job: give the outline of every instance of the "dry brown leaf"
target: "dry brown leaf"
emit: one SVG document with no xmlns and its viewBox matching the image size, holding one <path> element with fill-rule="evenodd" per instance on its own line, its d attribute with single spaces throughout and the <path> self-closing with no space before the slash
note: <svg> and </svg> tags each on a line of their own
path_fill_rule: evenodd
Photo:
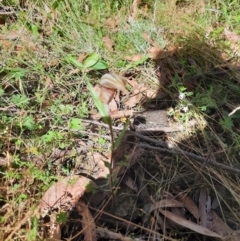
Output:
<svg viewBox="0 0 240 241">
<path fill-rule="evenodd" d="M 211 200 L 209 204 L 209 200 L 210 196 L 207 195 L 207 191 L 206 187 L 202 187 L 200 191 L 199 200 L 199 212 L 201 224 L 204 227 L 208 228 L 210 227 L 210 223 L 211 217 L 210 218 Z"/>
<path fill-rule="evenodd" d="M 117 30 L 116 29 L 119 23 L 119 18 L 118 20 L 115 16 L 115 18 L 108 18 L 105 22 L 105 26 L 108 27 L 113 30 Z"/>
<path fill-rule="evenodd" d="M 212 220 L 212 229 L 217 233 L 224 236 L 228 236 L 229 234 L 233 232 L 233 230 L 218 216 L 213 210 L 211 211 L 213 219 Z"/>
<path fill-rule="evenodd" d="M 115 100 L 118 104 L 120 101 L 120 92 L 118 91 L 114 97 Z"/>
<path fill-rule="evenodd" d="M 5 49 L 8 50 L 12 48 L 13 44 L 13 42 L 8 40 L 2 40 L 1 39 L 0 44 L 4 50 Z"/>
<path fill-rule="evenodd" d="M 138 7 L 141 2 L 141 0 L 133 0 L 133 2 L 130 8 L 130 16 L 133 18 L 131 19 L 135 19 L 137 17 Z"/>
<path fill-rule="evenodd" d="M 122 183 L 128 187 L 132 190 L 136 192 L 137 194 L 138 192 L 138 186 L 136 184 L 136 180 L 133 180 L 130 176 L 126 174 L 125 176 L 124 174 L 124 177 L 122 181 Z"/>
<path fill-rule="evenodd" d="M 150 44 L 152 44 L 152 40 L 149 35 L 145 32 L 144 31 L 143 36 L 144 40 Z"/>
<path fill-rule="evenodd" d="M 87 178 L 82 176 L 75 175 L 71 177 L 66 177 L 60 180 L 55 183 L 46 191 L 41 199 L 39 204 L 39 208 L 43 210 L 48 210 L 52 208 L 56 208 L 65 203 L 71 202 L 71 203 L 75 205 L 75 202 L 84 194 L 86 185 L 91 181 Z"/>
<path fill-rule="evenodd" d="M 142 94 L 140 93 L 136 94 L 135 94 L 126 100 L 124 103 L 127 108 L 131 108 L 136 106 L 140 101 L 141 97 L 142 99 Z"/>
<path fill-rule="evenodd" d="M 148 98 L 152 98 L 156 97 L 158 98 L 161 99 L 157 96 L 156 95 L 156 91 L 151 89 L 147 89 L 145 92 L 145 94 Z"/>
<path fill-rule="evenodd" d="M 234 32 L 230 31 L 225 28 L 224 30 L 224 34 L 226 38 L 231 44 L 231 49 L 234 51 L 239 51 L 240 36 Z"/>
<path fill-rule="evenodd" d="M 104 157 L 104 156 L 97 152 L 95 152 L 90 154 L 93 159 L 95 164 L 99 167 L 99 170 L 95 173 L 93 175 L 94 178 L 97 179 L 102 178 L 106 178 L 109 174 L 110 172 L 108 166 L 107 168 L 104 162 L 109 162 L 110 164 L 110 157 L 108 158 Z"/>
<path fill-rule="evenodd" d="M 93 218 L 87 206 L 83 201 L 79 200 L 75 205 L 78 212 L 80 216 L 82 216 L 81 222 L 82 226 L 82 232 L 84 235 L 84 241 L 97 241 L 96 226 Z"/>
<path fill-rule="evenodd" d="M 45 2 L 44 5 L 44 9 L 47 14 L 48 14 L 52 11 L 51 10 Z"/>
<path fill-rule="evenodd" d="M 113 51 L 114 42 L 112 41 L 108 35 L 102 38 L 102 39 L 106 47 L 111 51 Z"/>
<path fill-rule="evenodd" d="M 197 205 L 193 202 L 194 201 L 187 196 L 184 196 L 184 195 L 180 193 L 178 194 L 182 202 L 187 210 L 198 220 L 199 220 L 199 211 Z"/>
<path fill-rule="evenodd" d="M 19 38 L 22 34 L 21 35 L 20 31 L 11 31 L 10 33 L 9 31 L 7 35 L 0 34 L 0 40 L 14 40 Z"/>
<path fill-rule="evenodd" d="M 238 43 L 236 42 L 240 41 L 240 37 L 237 33 L 230 31 L 225 28 L 224 30 L 224 34 L 227 40 L 228 40 L 232 43 Z"/>
<path fill-rule="evenodd" d="M 133 80 L 135 79 L 128 80 L 130 79 L 127 79 L 127 83 L 133 87 L 134 89 L 138 87 L 138 85 L 137 81 Z"/>
<path fill-rule="evenodd" d="M 149 35 L 147 33 L 143 33 L 143 37 L 145 40 L 147 42 L 153 46 L 153 47 L 161 49 L 161 48 L 158 43 L 157 43 L 151 39 Z"/>
<path fill-rule="evenodd" d="M 109 108 L 111 112 L 117 111 L 118 109 L 117 104 L 115 100 L 116 99 L 112 99 L 109 103 L 108 106 L 109 104 Z"/>
<path fill-rule="evenodd" d="M 176 47 L 172 45 L 169 45 L 167 48 L 167 50 L 163 50 L 159 45 L 159 44 L 152 40 L 148 34 L 147 33 L 143 33 L 143 37 L 147 43 L 148 41 L 148 43 L 153 46 L 148 50 L 148 52 L 151 58 L 155 60 L 158 59 L 164 59 L 171 56 L 175 53 L 176 49 Z"/>
<path fill-rule="evenodd" d="M 78 61 L 81 63 L 83 63 L 84 59 L 88 56 L 88 53 L 81 53 L 78 57 Z"/>
<path fill-rule="evenodd" d="M 162 59 L 166 58 L 165 50 L 164 52 L 161 48 L 157 47 L 151 47 L 148 51 L 148 52 L 150 56 L 150 58 L 155 59 L 153 60 Z"/>
<path fill-rule="evenodd" d="M 144 210 L 148 212 L 149 213 L 151 213 L 153 210 L 166 207 L 184 207 L 183 203 L 180 202 L 174 199 L 163 199 L 159 201 L 154 203 L 155 204 L 149 204 L 145 205 Z"/>
<path fill-rule="evenodd" d="M 87 53 L 81 53 L 78 57 L 78 60 L 81 64 L 84 60 L 88 55 Z M 75 68 L 77 69 L 70 70 L 68 74 L 71 75 L 75 74 L 80 72 L 80 69 L 79 68 Z"/>
<path fill-rule="evenodd" d="M 166 210 L 163 210 L 159 209 L 160 212 L 166 217 L 172 221 L 179 225 L 187 228 L 203 235 L 210 236 L 210 237 L 223 238 L 222 236 L 214 232 L 207 228 L 201 226 L 185 219 L 174 214 Z"/>
<path fill-rule="evenodd" d="M 53 231 L 52 236 L 49 241 L 60 241 L 62 236 L 61 226 L 60 223 L 56 223 Z"/>
<path fill-rule="evenodd" d="M 79 68 L 75 68 L 77 69 L 70 70 L 68 74 L 71 75 L 75 74 L 80 72 L 80 69 Z"/>
<path fill-rule="evenodd" d="M 136 54 L 136 55 L 129 56 L 125 56 L 124 59 L 126 60 L 135 62 L 141 60 L 142 59 L 144 55 L 140 54 Z"/>
<path fill-rule="evenodd" d="M 138 89 L 134 90 L 134 94 L 141 92 L 145 92 L 144 91 L 148 90 L 148 86 L 147 88 L 144 84 L 139 84 Z"/>
</svg>

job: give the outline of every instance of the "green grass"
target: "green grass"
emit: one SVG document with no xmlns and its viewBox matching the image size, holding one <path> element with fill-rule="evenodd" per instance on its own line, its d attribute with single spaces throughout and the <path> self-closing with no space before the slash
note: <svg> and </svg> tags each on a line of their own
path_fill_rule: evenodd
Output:
<svg viewBox="0 0 240 241">
<path fill-rule="evenodd" d="M 224 37 L 224 28 L 228 27 L 230 31 L 240 34 L 240 14 L 237 0 L 205 1 L 205 5 L 197 1 L 141 1 L 136 19 L 129 18 L 132 1 L 96 1 L 75 1 L 71 0 L 57 1 L 25 1 L 25 8 L 21 8 L 18 1 L 1 1 L 4 6 L 14 7 L 18 17 L 7 18 L 5 24 L 1 26 L 1 34 L 6 39 L 0 39 L 1 58 L 0 63 L 0 156 L 5 162 L 0 168 L 0 176 L 2 185 L 0 189 L 0 240 L 39 240 L 39 214 L 34 211 L 45 191 L 59 178 L 75 173 L 85 157 L 73 151 L 70 156 L 71 161 L 61 164 L 51 158 L 54 148 L 65 150 L 73 150 L 79 146 L 79 142 L 85 140 L 89 130 L 81 119 L 89 117 L 96 108 L 87 87 L 88 82 L 95 85 L 103 74 L 109 71 L 119 74 L 123 73 L 136 78 L 136 82 L 143 83 L 153 89 L 157 88 L 158 79 L 155 69 L 159 66 L 166 76 L 165 90 L 173 104 L 168 110 L 169 118 L 174 122 L 186 124 L 193 119 L 198 121 L 196 128 L 175 141 L 200 155 L 209 156 L 230 166 L 239 166 L 239 111 L 229 117 L 229 113 L 240 104 L 239 69 L 235 68 L 240 58 L 231 48 L 231 42 Z M 199 172 L 203 182 L 208 186 L 212 196 L 221 199 L 220 207 L 222 216 L 226 221 L 239 223 L 239 177 L 211 168 L 199 170 L 199 166 L 189 161 L 191 167 L 180 169 L 173 165 L 168 173 L 158 182 L 152 184 L 153 188 L 159 184 L 163 190 L 169 190 L 172 184 L 182 185 L 181 181 L 186 182 L 183 186 L 190 189 L 193 184 L 187 180 L 189 169 L 194 175 Z M 176 46 L 177 50 L 171 57 L 160 60 L 143 59 L 142 63 L 131 63 L 124 57 L 140 54 L 147 55 L 151 44 L 142 37 L 146 32 L 157 45 L 168 50 L 169 46 Z M 109 140 L 89 134 L 88 138 L 94 143 L 92 149 L 102 152 L 109 147 Z M 110 52 L 101 39 L 108 35 L 114 43 L 114 51 Z M 88 57 L 81 64 L 77 62 L 78 57 L 85 52 Z M 200 186 L 196 185 L 190 195 L 194 196 Z M 91 65 L 88 61 L 92 61 L 91 56 L 95 57 L 95 64 Z M 223 71 L 221 76 L 216 77 L 215 72 Z M 218 190 L 227 189 L 225 196 Z M 179 94 L 186 96 L 183 100 L 179 100 Z M 108 136 L 103 127 L 101 132 Z M 46 13 L 47 7 L 50 12 Z"/>
</svg>

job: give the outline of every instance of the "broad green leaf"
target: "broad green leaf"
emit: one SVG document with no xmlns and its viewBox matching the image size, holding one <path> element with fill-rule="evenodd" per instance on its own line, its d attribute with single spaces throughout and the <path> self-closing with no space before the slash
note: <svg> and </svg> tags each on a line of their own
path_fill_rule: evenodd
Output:
<svg viewBox="0 0 240 241">
<path fill-rule="evenodd" d="M 92 69 L 96 70 L 100 70 L 107 69 L 109 67 L 107 63 L 107 62 L 100 60 L 96 63 L 96 64 L 91 67 Z"/>
<path fill-rule="evenodd" d="M 84 68 L 83 67 L 82 63 L 80 63 L 77 59 L 70 55 L 67 55 L 65 58 L 66 61 L 71 64 L 80 69 Z"/>
<path fill-rule="evenodd" d="M 99 59 L 99 58 L 98 54 L 94 53 L 93 53 L 89 55 L 85 60 L 83 64 L 83 68 L 85 69 L 91 67 L 97 63 Z"/>
<path fill-rule="evenodd" d="M 186 89 L 186 87 L 181 85 L 179 86 L 178 87 L 180 92 L 184 92 Z"/>
</svg>

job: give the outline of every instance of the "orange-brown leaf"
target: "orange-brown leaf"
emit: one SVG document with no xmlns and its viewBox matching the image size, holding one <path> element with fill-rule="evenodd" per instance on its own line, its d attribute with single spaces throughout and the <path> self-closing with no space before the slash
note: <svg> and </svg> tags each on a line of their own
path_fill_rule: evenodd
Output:
<svg viewBox="0 0 240 241">
<path fill-rule="evenodd" d="M 66 177 L 60 180 L 55 183 L 46 191 L 41 199 L 39 204 L 39 208 L 43 209 L 56 208 L 61 204 L 68 202 L 70 202 L 73 204 L 83 195 L 85 191 L 85 187 L 89 182 L 90 181 L 88 178 L 81 176 L 76 175 L 71 177 Z"/>
<path fill-rule="evenodd" d="M 136 55 L 129 56 L 125 56 L 124 59 L 126 59 L 126 60 L 135 62 L 141 60 L 142 59 L 144 55 L 140 54 L 136 54 Z"/>
<path fill-rule="evenodd" d="M 102 38 L 102 39 L 106 47 L 111 51 L 113 51 L 114 42 L 112 41 L 108 35 Z"/>
<path fill-rule="evenodd" d="M 207 228 L 201 226 L 197 224 L 187 220 L 168 211 L 167 210 L 163 210 L 159 209 L 160 212 L 167 218 L 181 226 L 182 226 L 194 231 L 203 235 L 209 236 L 212 237 L 221 238 L 223 237 Z"/>
<path fill-rule="evenodd" d="M 78 212 L 81 217 L 82 215 L 82 219 L 80 221 L 82 225 L 82 232 L 84 235 L 84 241 L 97 241 L 96 228 L 96 226 L 93 218 L 87 206 L 83 201 L 79 200 L 75 205 Z"/>
</svg>

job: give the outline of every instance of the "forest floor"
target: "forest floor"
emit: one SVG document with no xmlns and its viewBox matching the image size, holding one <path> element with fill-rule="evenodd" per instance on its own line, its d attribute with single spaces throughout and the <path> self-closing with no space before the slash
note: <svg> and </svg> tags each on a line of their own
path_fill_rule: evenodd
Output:
<svg viewBox="0 0 240 241">
<path fill-rule="evenodd" d="M 0 164 L 0 240 L 129 240 L 229 240 L 240 241 L 240 121 L 240 8 L 237 0 L 195 0 L 147 1 L 134 0 L 80 1 L 68 0 L 32 1 L 2 0 L 0 4 Z M 109 89 L 103 89 L 103 81 L 127 84 L 121 92 L 114 89 L 112 98 L 108 97 Z M 109 101 L 110 119 L 103 119 L 102 100 L 104 95 Z M 95 96 L 96 92 L 101 93 L 100 97 Z"/>
</svg>

